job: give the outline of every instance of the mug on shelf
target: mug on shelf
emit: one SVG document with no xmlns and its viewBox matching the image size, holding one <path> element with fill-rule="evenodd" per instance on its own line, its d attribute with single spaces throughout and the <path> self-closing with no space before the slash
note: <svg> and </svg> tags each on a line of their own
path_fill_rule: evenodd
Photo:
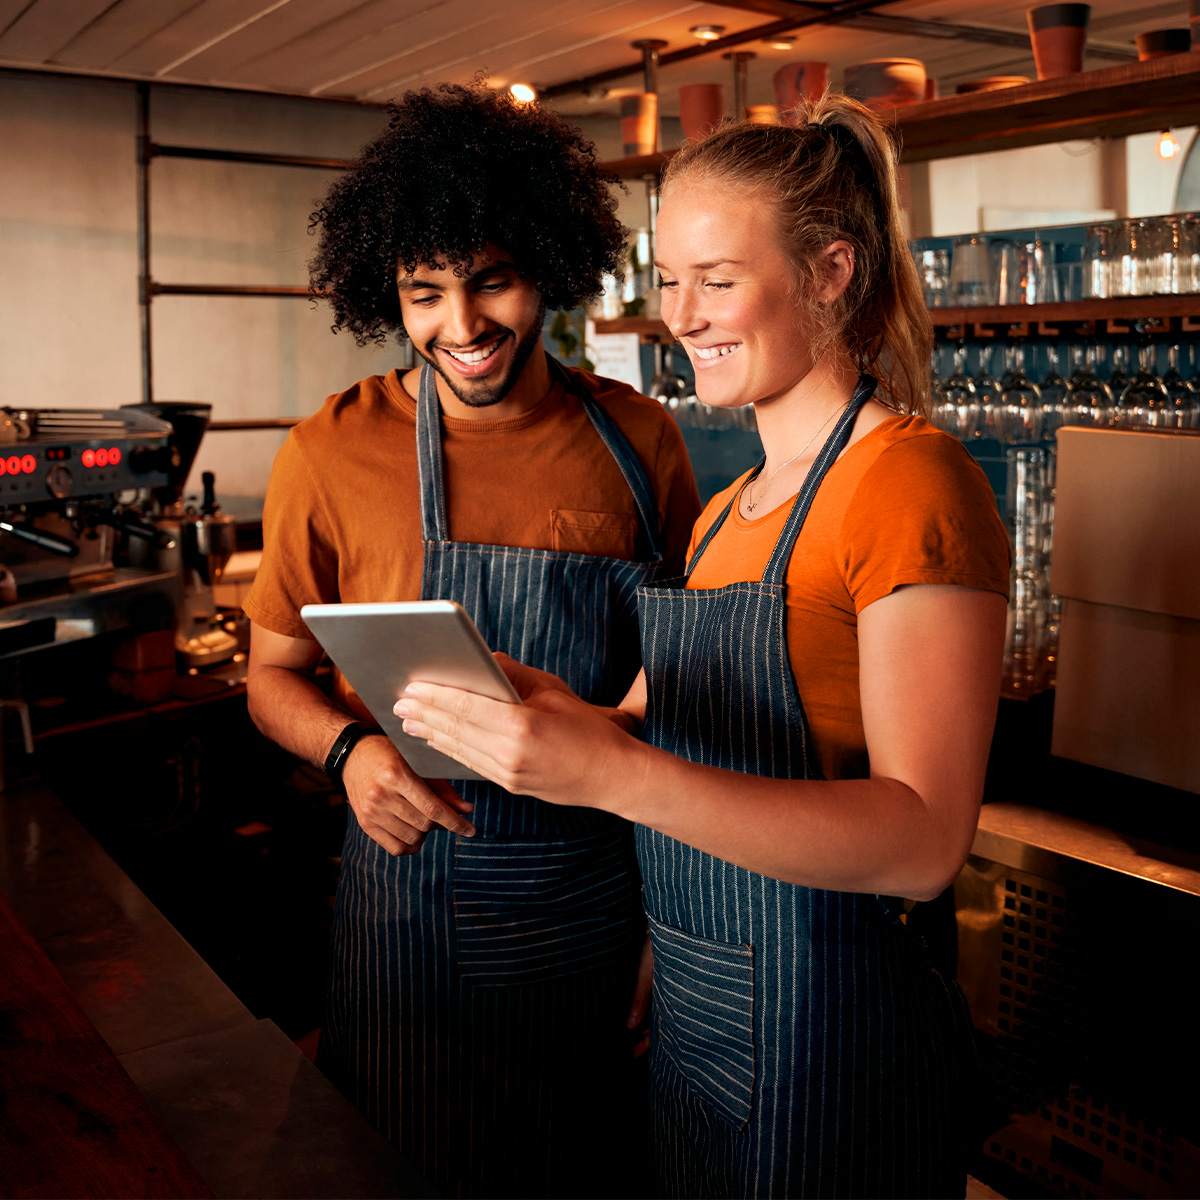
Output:
<svg viewBox="0 0 1200 1200">
<path fill-rule="evenodd" d="M 987 240 L 977 234 L 957 238 L 953 245 L 949 286 L 951 306 L 977 306 L 995 303 L 995 291 Z"/>
</svg>

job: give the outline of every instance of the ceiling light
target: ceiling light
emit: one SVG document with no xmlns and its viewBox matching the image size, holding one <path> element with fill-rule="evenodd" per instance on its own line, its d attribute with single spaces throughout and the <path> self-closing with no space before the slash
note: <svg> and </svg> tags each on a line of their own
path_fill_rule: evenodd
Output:
<svg viewBox="0 0 1200 1200">
<path fill-rule="evenodd" d="M 514 83 L 509 86 L 509 91 L 513 98 L 519 103 L 531 103 L 537 99 L 537 92 L 532 86 L 522 83 Z"/>
<path fill-rule="evenodd" d="M 796 40 L 795 36 L 782 35 L 769 40 L 766 40 L 764 44 L 770 48 L 780 50 L 791 50 Z"/>
<path fill-rule="evenodd" d="M 1158 155 L 1165 160 L 1173 159 L 1180 152 L 1180 144 L 1172 131 L 1168 129 L 1162 132 L 1157 145 Z"/>
<path fill-rule="evenodd" d="M 721 25 L 704 24 L 690 27 L 689 32 L 697 39 L 703 41 L 711 41 L 719 39 L 725 32 L 725 27 Z"/>
</svg>

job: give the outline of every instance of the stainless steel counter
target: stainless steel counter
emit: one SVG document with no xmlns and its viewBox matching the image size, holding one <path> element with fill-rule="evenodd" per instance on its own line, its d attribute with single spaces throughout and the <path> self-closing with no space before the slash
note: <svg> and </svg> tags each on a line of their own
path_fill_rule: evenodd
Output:
<svg viewBox="0 0 1200 1200">
<path fill-rule="evenodd" d="M 1013 803 L 990 803 L 983 806 L 972 850 L 973 855 L 1037 875 L 1054 877 L 1058 868 L 1054 860 L 1067 860 L 1107 870 L 1200 897 L 1200 856 L 1166 847 L 1058 813 Z"/>
</svg>

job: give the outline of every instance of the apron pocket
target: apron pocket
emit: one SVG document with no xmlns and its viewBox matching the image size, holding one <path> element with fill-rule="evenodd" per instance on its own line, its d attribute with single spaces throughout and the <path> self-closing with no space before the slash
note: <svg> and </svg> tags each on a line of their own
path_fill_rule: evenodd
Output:
<svg viewBox="0 0 1200 1200">
<path fill-rule="evenodd" d="M 477 984 L 508 985 L 534 983 L 613 965 L 630 956 L 641 925 L 629 834 L 623 831 L 615 838 L 611 833 L 562 841 L 512 841 L 477 838 L 457 838 L 455 857 L 454 905 L 460 976 Z"/>
<path fill-rule="evenodd" d="M 745 1125 L 750 1117 L 755 1071 L 753 1020 L 754 965 L 752 947 L 698 937 L 648 917 L 654 954 L 653 998 L 659 1047 L 683 1075 L 691 1089 L 736 1128 Z"/>
</svg>

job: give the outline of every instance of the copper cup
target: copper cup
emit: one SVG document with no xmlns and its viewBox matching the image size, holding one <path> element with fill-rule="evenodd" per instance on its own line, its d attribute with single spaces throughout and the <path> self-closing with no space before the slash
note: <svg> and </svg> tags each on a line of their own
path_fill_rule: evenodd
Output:
<svg viewBox="0 0 1200 1200">
<path fill-rule="evenodd" d="M 1091 5 L 1074 3 L 1044 5 L 1027 10 L 1027 18 L 1038 79 L 1046 80 L 1082 72 Z"/>
<path fill-rule="evenodd" d="M 653 154 L 659 149 L 658 134 L 658 98 L 656 93 L 639 93 L 632 96 L 623 97 L 620 102 L 620 112 L 623 152 L 626 157 L 641 156 Z"/>
</svg>

